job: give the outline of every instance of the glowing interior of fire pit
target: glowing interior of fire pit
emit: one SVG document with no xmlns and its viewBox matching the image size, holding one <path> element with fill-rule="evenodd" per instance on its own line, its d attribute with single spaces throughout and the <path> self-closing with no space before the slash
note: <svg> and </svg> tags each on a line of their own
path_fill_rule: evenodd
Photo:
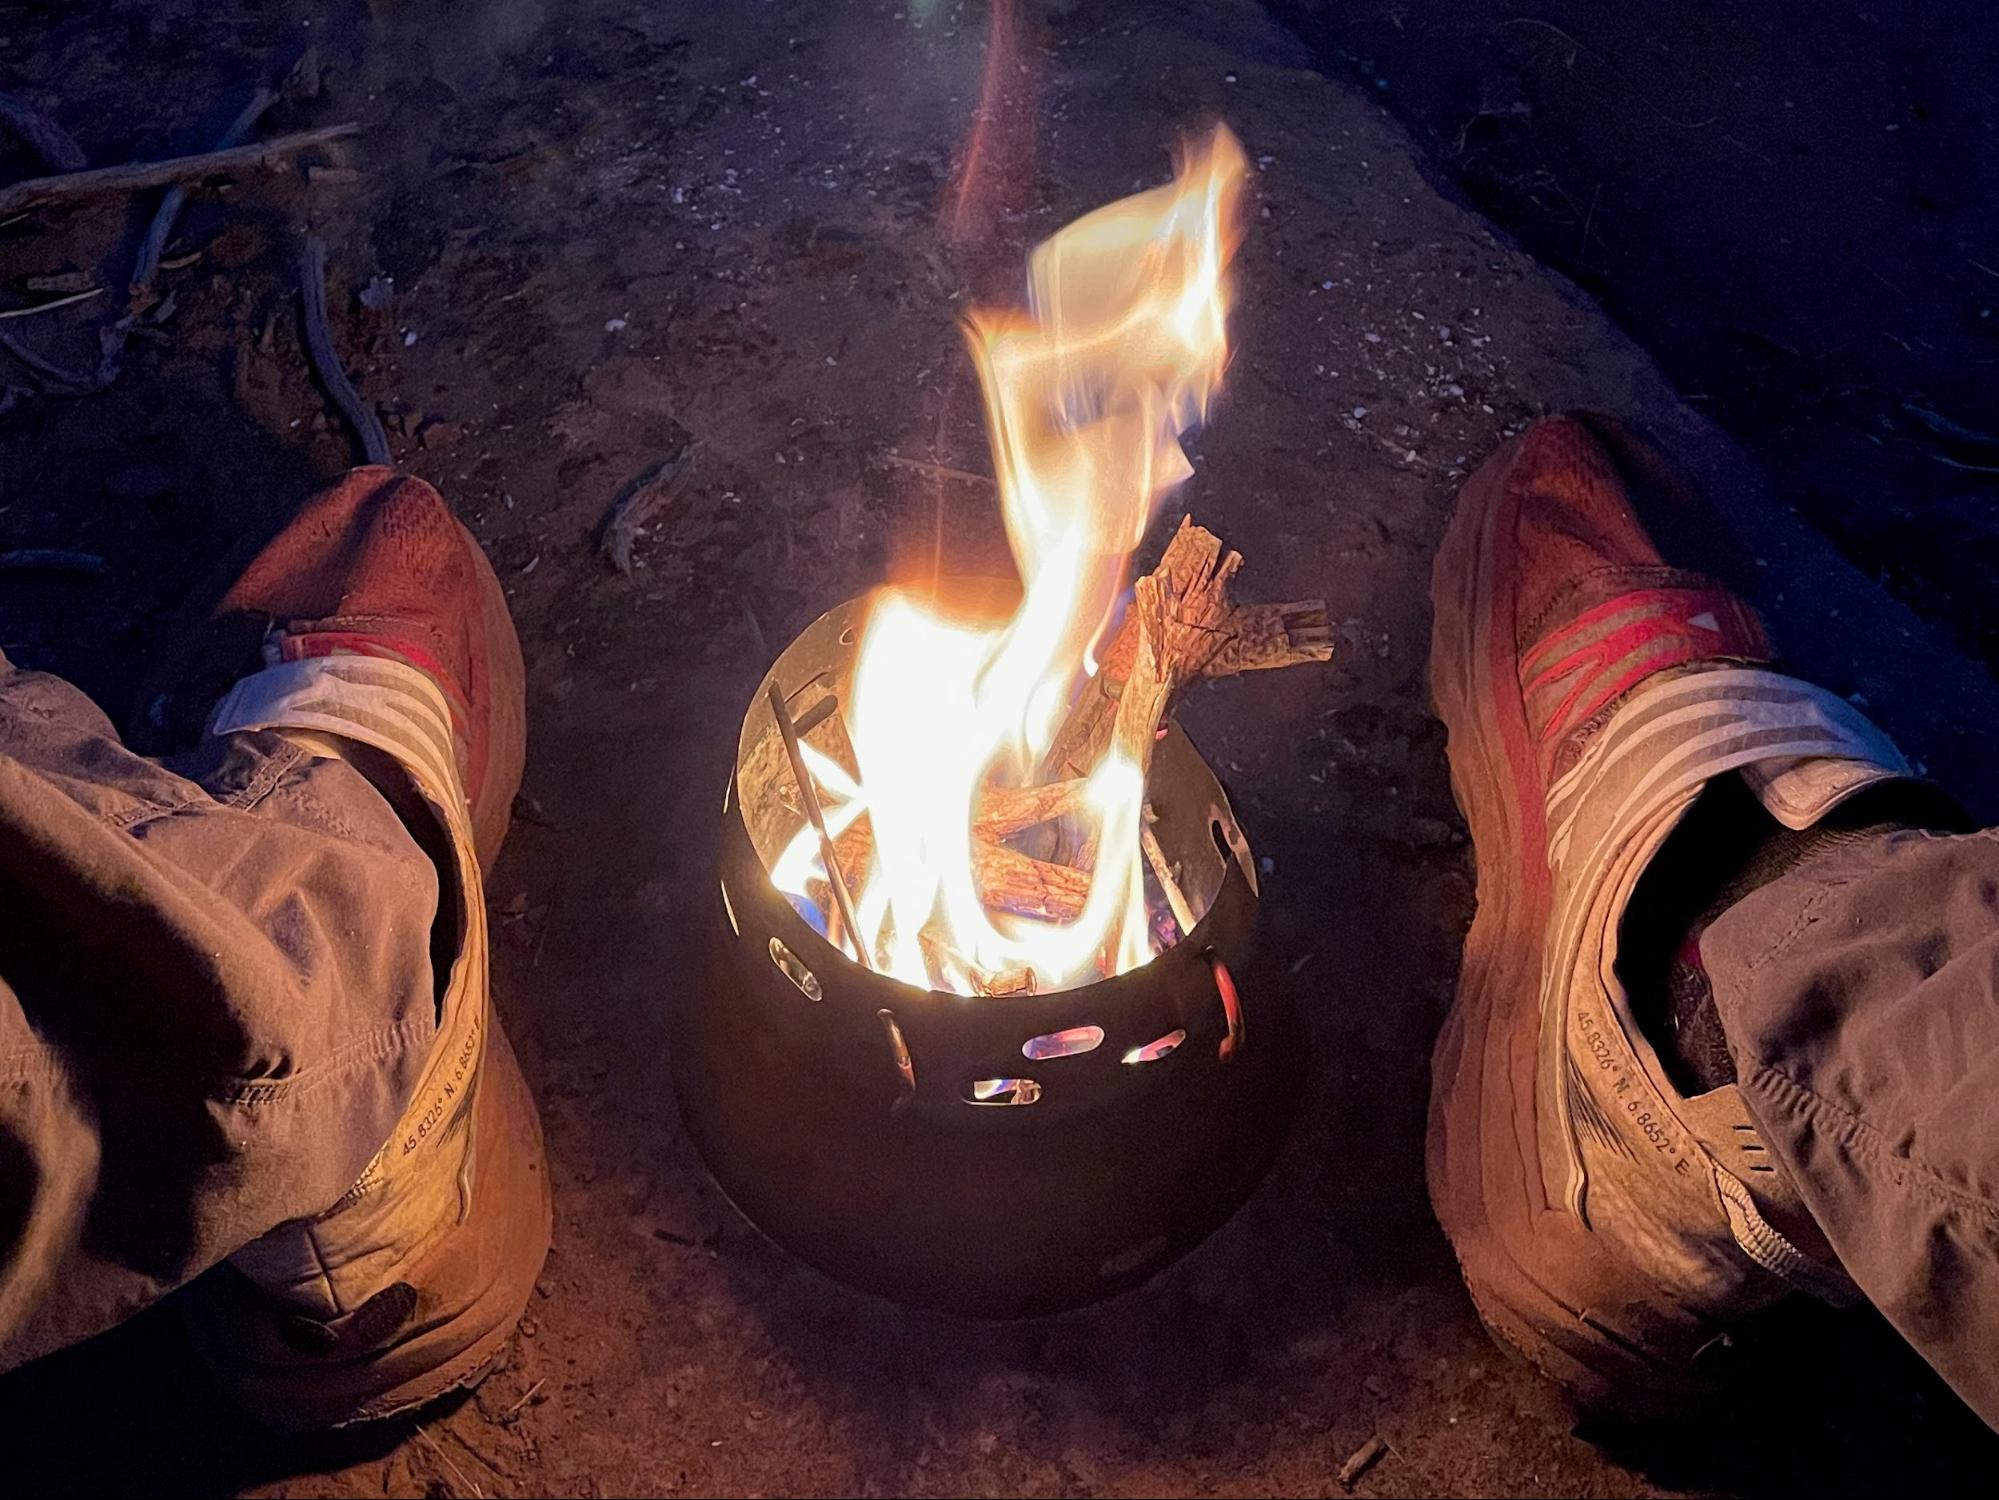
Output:
<svg viewBox="0 0 1999 1500">
<path fill-rule="evenodd" d="M 1192 472 L 1178 438 L 1204 416 L 1226 366 L 1227 267 L 1238 239 L 1236 206 L 1247 163 L 1237 140 L 1223 127 L 1186 152 L 1173 182 L 1094 211 L 1045 240 L 1030 256 L 1027 312 L 974 312 L 966 331 L 979 372 L 1005 523 L 1024 591 L 1013 618 L 995 627 L 951 618 L 949 603 L 885 589 L 872 602 L 844 715 L 858 777 L 810 743 L 799 745 L 833 840 L 867 838 L 849 878 L 856 933 L 840 920 L 817 829 L 803 825 L 771 867 L 771 879 L 846 952 L 911 985 L 968 994 L 1067 987 L 1139 967 L 1199 918 L 1154 860 L 1155 900 L 1148 902 L 1145 785 L 1154 719 L 1120 713 L 1116 732 L 1081 774 L 1050 765 L 1050 753 L 1078 691 L 1095 673 L 1125 585 L 1128 562 L 1162 499 Z M 1010 900 L 994 891 L 1017 868 L 1048 869 L 1019 851 L 1023 837 L 1061 846 L 1081 899 Z M 1010 800 L 1019 807 L 1011 822 L 992 808 Z"/>
</svg>

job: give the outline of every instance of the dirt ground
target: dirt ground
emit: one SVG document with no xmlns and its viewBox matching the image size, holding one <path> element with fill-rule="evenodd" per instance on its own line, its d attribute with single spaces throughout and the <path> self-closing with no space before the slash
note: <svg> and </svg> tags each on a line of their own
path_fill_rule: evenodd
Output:
<svg viewBox="0 0 1999 1500">
<path fill-rule="evenodd" d="M 241 6 L 162 3 L 0 7 L 0 84 L 53 104 L 99 162 L 210 141 L 273 56 L 318 39 L 328 96 L 290 123 L 358 119 L 364 133 L 313 173 L 249 177 L 190 206 L 172 251 L 174 305 L 107 392 L 0 411 L 0 549 L 63 546 L 103 556 L 105 574 L 8 574 L 0 582 L 0 648 L 22 663 L 67 673 L 120 716 L 178 601 L 352 456 L 300 349 L 295 266 L 306 225 L 333 241 L 341 350 L 408 467 L 441 487 L 506 579 L 529 662 L 531 752 L 523 814 L 493 880 L 499 1005 L 544 1109 L 556 1192 L 556 1249 L 509 1360 L 471 1399 L 361 1437 L 285 1444 L 253 1430 L 206 1387 L 167 1310 L 0 1382 L 0 1433 L 22 1490 L 295 1495 L 621 1493 L 1319 1493 L 1371 1435 L 1389 1444 L 1357 1494 L 1872 1493 L 1946 1484 L 1999 1456 L 1993 1440 L 1873 1317 L 1784 1309 L 1744 1340 L 1754 1396 L 1709 1419 L 1649 1430 L 1586 1428 L 1481 1334 L 1425 1200 L 1420 1163 L 1429 1043 L 1451 993 L 1472 870 L 1424 691 L 1429 557 L 1459 479 L 1505 435 L 1544 411 L 1586 402 L 1636 415 L 1719 488 L 1752 587 L 1805 669 L 1867 702 L 1927 766 L 1991 810 L 1999 691 L 1935 623 L 1904 608 L 1800 521 L 1595 304 L 1435 187 L 1404 129 L 1249 0 L 1051 6 L 1024 18 L 963 207 L 956 191 L 984 69 L 984 8 L 947 1 L 678 7 L 622 1 Z M 694 971 L 721 790 L 741 713 L 776 645 L 911 558 L 992 570 L 1006 554 L 989 489 L 887 462 L 891 452 L 988 473 L 976 393 L 954 323 L 969 301 L 1013 297 L 1026 247 L 1081 211 L 1162 177 L 1177 132 L 1225 117 L 1258 161 L 1227 394 L 1199 443 L 1184 505 L 1246 553 L 1245 591 L 1331 599 L 1340 649 L 1328 666 L 1203 688 L 1181 719 L 1222 773 L 1269 876 L 1266 918 L 1307 1018 L 1316 1062 L 1302 1114 L 1270 1179 L 1231 1224 L 1181 1265 L 1114 1303 L 1047 1321 L 990 1327 L 905 1311 L 835 1286 L 768 1245 L 721 1204 L 680 1130 L 667 1077 L 664 1015 Z M 0 225 L 0 281 L 125 263 L 137 221 L 109 208 Z M 691 437 L 694 478 L 621 576 L 595 553 L 596 523 L 622 483 Z M 95 352 L 91 304 L 6 325 L 48 358 L 81 367 Z"/>
</svg>

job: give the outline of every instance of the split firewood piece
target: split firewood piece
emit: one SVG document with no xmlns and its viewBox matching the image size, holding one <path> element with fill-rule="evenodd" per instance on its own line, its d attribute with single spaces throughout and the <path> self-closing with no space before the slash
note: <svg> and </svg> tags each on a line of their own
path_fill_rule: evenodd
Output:
<svg viewBox="0 0 1999 1500">
<path fill-rule="evenodd" d="M 983 790 L 973 821 L 974 836 L 989 840 L 1000 839 L 1073 812 L 1078 808 L 1086 782 L 1080 778 L 1027 787 L 988 787 Z"/>
<path fill-rule="evenodd" d="M 1001 844 L 976 838 L 972 842 L 973 874 L 980 897 L 987 909 L 1064 924 L 1079 919 L 1088 897 L 1092 879 L 1088 872 L 1034 858 Z M 834 839 L 836 857 L 851 891 L 862 892 L 874 855 L 871 827 L 866 815 Z"/>
<path fill-rule="evenodd" d="M 987 839 L 975 838 L 972 843 L 973 876 L 982 901 L 989 909 L 1059 923 L 1073 922 L 1081 916 L 1091 885 L 1091 874 L 1065 865 L 1039 860 Z M 834 839 L 835 855 L 851 892 L 862 892 L 874 857 L 872 829 L 865 815 Z"/>
<path fill-rule="evenodd" d="M 1219 538 L 1185 517 L 1156 569 L 1134 584 L 1134 599 L 1105 663 L 1059 732 L 1043 767 L 1054 776 L 1076 776 L 1093 769 L 1111 743 L 1129 741 L 1129 748 L 1138 749 L 1135 737 L 1142 727 L 1147 734 L 1162 720 L 1173 695 L 1189 681 L 1205 672 L 1230 641 L 1224 627 L 1232 611 L 1227 586 L 1242 562 L 1240 554 L 1225 550 Z M 1142 768 L 1149 762 L 1150 742 L 1133 758 Z M 1124 700 L 1136 690 L 1140 697 L 1127 709 Z M 1112 681 L 1115 659 L 1121 680 Z"/>
<path fill-rule="evenodd" d="M 972 847 L 975 880 L 982 902 L 990 909 L 1058 923 L 1070 923 L 1079 920 L 1088 897 L 1092 876 L 1070 867 L 1034 859 L 1003 845 L 975 840 Z"/>
<path fill-rule="evenodd" d="M 975 991 L 982 996 L 1005 997 L 1037 994 L 1037 977 L 1032 967 L 1018 970 L 1005 970 L 986 975 L 974 971 L 972 977 Z"/>
<path fill-rule="evenodd" d="M 1324 600 L 1306 600 L 1280 604 L 1238 606 L 1231 611 L 1223 628 L 1230 640 L 1209 662 L 1203 675 L 1216 678 L 1257 670 L 1272 670 L 1308 662 L 1329 660 L 1333 653 L 1331 626 Z"/>
<path fill-rule="evenodd" d="M 1310 600 L 1271 605 L 1231 605 L 1225 587 L 1241 559 L 1230 552 L 1225 576 L 1213 576 L 1224 563 L 1220 540 L 1185 517 L 1150 578 L 1156 580 L 1176 628 L 1167 646 L 1174 685 L 1168 697 L 1196 677 L 1271 669 L 1331 658 L 1331 631 L 1324 601 Z M 1087 686 L 1058 733 L 1042 768 L 1051 777 L 1080 775 L 1096 764 L 1111 741 L 1118 702 L 1132 673 L 1140 641 L 1138 609 L 1133 605 L 1103 655 L 1099 671 Z"/>
<path fill-rule="evenodd" d="M 1327 608 L 1324 600 L 1304 600 L 1278 604 L 1234 606 L 1219 629 L 1231 639 L 1205 666 L 1199 675 L 1218 678 L 1255 670 L 1270 670 L 1330 659 L 1333 648 Z M 1112 699 L 1127 676 L 1136 646 L 1136 628 L 1128 619 L 1114 636 L 1102 660 L 1096 683 L 1103 683 Z"/>
</svg>

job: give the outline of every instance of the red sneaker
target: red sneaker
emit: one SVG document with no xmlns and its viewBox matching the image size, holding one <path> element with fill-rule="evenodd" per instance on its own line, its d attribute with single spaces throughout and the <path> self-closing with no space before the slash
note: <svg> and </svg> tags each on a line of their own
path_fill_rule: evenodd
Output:
<svg viewBox="0 0 1999 1500">
<path fill-rule="evenodd" d="M 263 633 L 265 667 L 236 682 L 213 709 L 211 731 L 273 730 L 326 754 L 352 760 L 384 791 L 440 866 L 441 923 L 451 923 L 456 951 L 441 998 L 437 1038 L 402 1122 L 353 1187 L 321 1213 L 274 1229 L 188 1288 L 183 1303 L 195 1345 L 222 1382 L 271 1425 L 294 1429 L 388 1416 L 478 1379 L 500 1350 L 526 1306 L 550 1242 L 551 1212 L 540 1128 L 532 1100 L 490 1002 L 483 876 L 504 836 L 524 757 L 524 682 L 520 649 L 497 581 L 476 544 L 429 485 L 384 468 L 363 468 L 317 498 L 251 563 L 217 608 L 214 639 L 227 640 L 231 621 Z"/>
<path fill-rule="evenodd" d="M 1776 821 L 1802 829 L 1865 786 L 1909 773 L 1896 750 L 1841 698 L 1764 668 L 1771 651 L 1755 614 L 1714 579 L 1666 565 L 1636 517 L 1634 501 L 1685 515 L 1693 496 L 1653 451 L 1613 420 L 1574 414 L 1544 421 L 1501 451 L 1467 483 L 1433 570 L 1432 694 L 1449 733 L 1451 779 L 1477 849 L 1478 899 L 1455 1004 L 1435 1047 L 1428 1153 L 1431 1199 L 1487 1327 L 1588 1404 L 1636 1411 L 1667 1409 L 1709 1383 L 1703 1352 L 1740 1317 L 1797 1287 L 1836 1301 L 1855 1294 L 1837 1267 L 1792 1242 L 1815 1233 L 1790 1183 L 1773 1167 L 1732 1085 L 1689 1099 L 1678 1094 L 1632 1016 L 1614 969 L 1621 920 L 1640 873 L 1707 782 L 1739 775 Z"/>
</svg>

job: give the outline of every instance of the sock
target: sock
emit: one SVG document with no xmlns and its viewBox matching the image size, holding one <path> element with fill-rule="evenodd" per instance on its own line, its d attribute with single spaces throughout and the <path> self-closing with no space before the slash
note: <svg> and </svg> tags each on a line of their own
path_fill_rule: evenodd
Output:
<svg viewBox="0 0 1999 1500">
<path fill-rule="evenodd" d="M 1890 783 L 1859 794 L 1810 828 L 1794 831 L 1771 818 L 1739 776 L 1727 775 L 1708 785 L 1639 880 L 1621 932 L 1618 970 L 1639 1025 L 1652 1042 L 1671 1082 L 1683 1095 L 1694 1096 L 1736 1081 L 1736 1069 L 1700 950 L 1700 939 L 1710 925 L 1745 897 L 1829 849 L 1910 827 L 1945 827 L 1956 819 L 1931 804 L 1936 794 L 1910 783 Z"/>
</svg>

